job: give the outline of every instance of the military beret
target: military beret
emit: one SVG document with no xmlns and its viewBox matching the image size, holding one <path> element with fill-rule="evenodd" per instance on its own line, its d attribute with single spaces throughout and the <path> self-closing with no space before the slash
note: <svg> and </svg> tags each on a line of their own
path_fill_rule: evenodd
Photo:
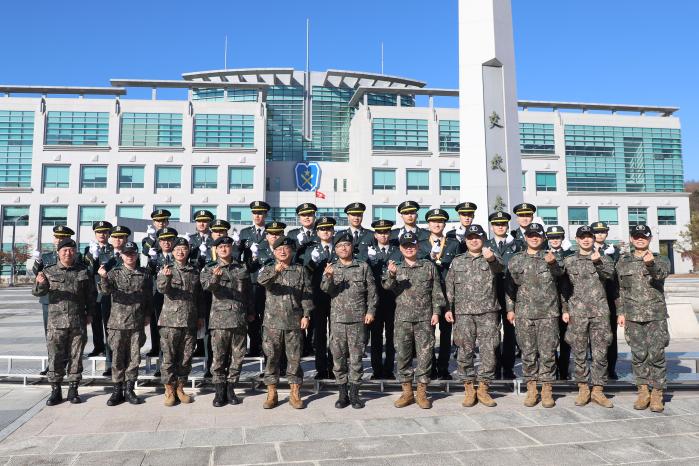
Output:
<svg viewBox="0 0 699 466">
<path fill-rule="evenodd" d="M 93 231 L 96 232 L 108 232 L 111 230 L 112 226 L 113 225 L 109 222 L 105 221 L 96 221 L 98 222 L 93 222 L 92 227 Z"/>
<path fill-rule="evenodd" d="M 563 237 L 565 236 L 565 232 L 563 228 L 563 227 L 556 225 L 555 226 L 551 226 L 547 228 L 546 232 L 546 236 L 549 238 L 554 238 Z"/>
<path fill-rule="evenodd" d="M 187 239 L 182 237 L 178 237 L 174 240 L 173 247 L 181 246 L 185 246 L 189 249 L 190 245 Z"/>
<path fill-rule="evenodd" d="M 441 221 L 445 222 L 449 220 L 449 216 L 447 212 L 443 209 L 435 208 L 437 209 L 432 209 L 428 211 L 425 215 L 425 220 L 429 222 L 430 221 Z"/>
<path fill-rule="evenodd" d="M 366 211 L 366 207 L 365 204 L 359 202 L 355 202 L 350 204 L 345 207 L 344 212 L 347 214 L 362 214 Z"/>
<path fill-rule="evenodd" d="M 630 226 L 630 235 L 633 237 L 637 237 L 641 236 L 647 238 L 652 237 L 652 232 L 650 228 L 645 224 L 642 223 L 635 226 Z"/>
<path fill-rule="evenodd" d="M 213 247 L 217 247 L 218 245 L 225 244 L 232 245 L 234 241 L 233 242 L 233 238 L 226 236 L 222 236 L 224 237 L 220 237 L 213 241 Z"/>
<path fill-rule="evenodd" d="M 136 243 L 132 241 L 128 241 L 123 245 L 122 249 L 122 253 L 138 253 L 138 247 Z"/>
<path fill-rule="evenodd" d="M 609 231 L 609 227 L 606 223 L 601 221 L 596 221 L 598 222 L 593 222 L 590 226 L 591 230 L 594 232 L 605 232 Z"/>
<path fill-rule="evenodd" d="M 344 231 L 336 236 L 333 242 L 333 245 L 337 246 L 336 245 L 341 242 L 346 242 L 353 243 L 353 238 L 352 234 L 348 231 Z"/>
<path fill-rule="evenodd" d="M 371 227 L 377 232 L 382 233 L 388 233 L 392 228 L 394 226 L 394 222 L 390 220 L 380 219 L 371 223 Z"/>
<path fill-rule="evenodd" d="M 399 241 L 401 246 L 410 245 L 410 244 L 415 245 L 418 243 L 417 235 L 411 232 L 406 232 L 401 236 Z"/>
<path fill-rule="evenodd" d="M 171 217 L 171 213 L 169 210 L 165 209 L 155 209 L 151 214 L 151 218 L 154 220 L 162 221 L 163 220 L 167 220 Z"/>
<path fill-rule="evenodd" d="M 64 238 L 59 241 L 59 242 L 56 249 L 58 251 L 63 248 L 66 247 L 76 248 L 76 244 L 74 240 L 70 238 Z"/>
<path fill-rule="evenodd" d="M 462 202 L 455 207 L 455 209 L 459 214 L 468 213 L 472 213 L 476 211 L 478 206 L 474 203 L 470 202 Z"/>
<path fill-rule="evenodd" d="M 544 229 L 542 225 L 538 223 L 530 223 L 526 228 L 524 234 L 527 235 L 537 235 L 543 237 L 545 233 L 544 234 Z"/>
<path fill-rule="evenodd" d="M 174 238 L 178 236 L 178 232 L 173 228 L 169 227 L 166 227 L 159 229 L 156 233 L 158 240 L 165 240 Z"/>
<path fill-rule="evenodd" d="M 227 231 L 231 228 L 231 224 L 227 221 L 222 219 L 216 219 L 210 224 L 209 228 L 213 231 Z"/>
<path fill-rule="evenodd" d="M 505 224 L 509 222 L 511 220 L 511 216 L 509 213 L 501 211 L 497 211 L 495 212 L 490 214 L 488 218 L 489 222 L 489 223 L 493 224 L 494 223 L 501 223 Z"/>
<path fill-rule="evenodd" d="M 280 236 L 273 244 L 273 249 L 276 249 L 281 246 L 291 246 L 293 247 L 295 245 L 295 241 L 291 238 L 284 236 Z"/>
<path fill-rule="evenodd" d="M 118 226 L 115 226 L 111 229 L 110 236 L 115 237 L 127 237 L 131 234 L 131 230 L 128 227 L 120 225 L 116 225 Z"/>
<path fill-rule="evenodd" d="M 487 235 L 486 234 L 484 230 L 481 225 L 475 224 L 470 224 L 466 229 L 465 235 L 463 236 L 467 237 L 471 235 L 477 235 L 481 237 L 485 237 Z"/>
<path fill-rule="evenodd" d="M 271 208 L 269 204 L 263 201 L 254 201 L 249 204 L 250 210 L 254 213 L 264 213 L 268 212 Z"/>
<path fill-rule="evenodd" d="M 304 203 L 297 206 L 296 210 L 296 214 L 299 215 L 309 215 L 314 214 L 317 210 L 317 208 L 315 204 L 311 203 Z"/>
<path fill-rule="evenodd" d="M 580 238 L 587 235 L 593 235 L 592 227 L 585 225 L 579 227 L 576 231 L 576 237 Z"/>
<path fill-rule="evenodd" d="M 536 208 L 533 204 L 527 203 L 520 203 L 522 204 L 518 204 L 513 208 L 513 212 L 517 215 L 525 215 L 532 214 L 536 212 Z"/>
<path fill-rule="evenodd" d="M 64 225 L 56 225 L 58 226 L 54 226 L 53 231 L 54 236 L 58 238 L 68 238 L 76 233 L 70 228 Z"/>
<path fill-rule="evenodd" d="M 397 210 L 400 214 L 405 214 L 417 212 L 420 208 L 420 206 L 417 202 L 408 200 L 409 201 L 405 201 L 398 205 Z"/>
<path fill-rule="evenodd" d="M 276 221 L 271 221 L 273 222 L 268 222 L 265 226 L 265 228 L 266 232 L 275 235 L 280 234 L 284 232 L 284 230 L 287 226 L 285 223 Z"/>
<path fill-rule="evenodd" d="M 319 218 L 316 222 L 315 227 L 316 229 L 333 228 L 336 224 L 336 220 L 332 217 L 324 216 Z"/>
</svg>

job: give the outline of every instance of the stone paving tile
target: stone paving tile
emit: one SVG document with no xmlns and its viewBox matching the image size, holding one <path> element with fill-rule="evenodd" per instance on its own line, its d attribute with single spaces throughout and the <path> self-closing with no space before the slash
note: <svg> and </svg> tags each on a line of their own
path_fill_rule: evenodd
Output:
<svg viewBox="0 0 699 466">
<path fill-rule="evenodd" d="M 629 462 L 636 462 L 669 459 L 668 455 L 652 448 L 645 441 L 645 439 L 628 439 L 623 441 L 611 441 L 586 444 L 580 444 L 581 447 L 612 463 Z"/>
<path fill-rule="evenodd" d="M 470 441 L 457 435 L 440 433 L 430 433 L 428 434 L 414 434 L 401 436 L 401 438 L 407 442 L 413 452 L 418 454 L 425 453 L 435 453 L 455 451 L 460 451 L 473 450 L 477 449 L 476 445 Z"/>
<path fill-rule="evenodd" d="M 394 457 L 387 458 L 385 457 L 378 457 L 376 458 L 360 458 L 352 459 L 350 463 L 348 460 L 329 460 L 321 461 L 317 464 L 324 466 L 347 466 L 349 463 L 353 466 L 392 466 L 397 459 Z M 415 455 L 412 455 L 407 458 L 411 458 Z"/>
<path fill-rule="evenodd" d="M 623 421 L 627 424 L 633 424 L 635 428 L 640 428 L 657 435 L 663 435 L 689 433 L 694 433 L 699 432 L 699 426 L 696 425 L 681 417 L 660 417 L 656 418 L 646 418 L 630 421 Z"/>
<path fill-rule="evenodd" d="M 278 461 L 277 451 L 273 444 L 257 444 L 255 445 L 240 445 L 219 447 L 215 447 L 214 451 L 213 464 L 218 465 L 225 465 L 259 463 L 269 463 Z"/>
<path fill-rule="evenodd" d="M 210 428 L 208 429 L 195 429 L 185 431 L 182 443 L 182 447 L 207 446 L 223 446 L 241 444 L 243 443 L 243 433 L 242 428 Z"/>
<path fill-rule="evenodd" d="M 348 422 L 327 422 L 306 424 L 301 426 L 307 439 L 312 440 L 341 439 L 343 438 L 362 437 L 366 436 L 366 432 L 357 420 Z"/>
<path fill-rule="evenodd" d="M 699 438 L 691 435 L 674 435 L 672 436 L 666 436 L 644 439 L 644 442 L 654 448 L 661 451 L 673 458 L 685 458 L 699 456 Z"/>
<path fill-rule="evenodd" d="M 82 435 L 78 436 L 74 435 L 64 436 L 51 453 L 83 452 L 94 451 L 115 450 L 116 446 L 124 435 L 119 433 L 117 434 L 96 434 Z"/>
<path fill-rule="evenodd" d="M 9 462 L 11 457 L 7 456 L 0 456 L 0 466 L 4 466 Z"/>
<path fill-rule="evenodd" d="M 492 430 L 472 431 L 462 432 L 461 434 L 467 441 L 471 442 L 480 449 L 490 449 L 536 445 L 535 441 L 515 429 L 500 429 L 498 430 Z"/>
<path fill-rule="evenodd" d="M 24 455 L 33 454 L 44 454 L 53 450 L 56 445 L 60 441 L 61 437 L 56 436 L 54 437 L 32 437 L 24 439 L 14 440 L 7 439 L 0 444 L 0 456 Z"/>
<path fill-rule="evenodd" d="M 544 465 L 548 464 L 555 465 L 578 465 L 605 464 L 605 461 L 594 453 L 583 448 L 579 445 L 557 445 L 553 446 L 546 446 L 516 449 L 521 456 L 520 464 L 529 464 Z"/>
<path fill-rule="evenodd" d="M 467 416 L 475 422 L 479 427 L 467 430 L 492 429 L 505 428 L 536 425 L 536 422 L 522 415 L 517 411 L 492 411 L 484 413 L 470 414 Z"/>
<path fill-rule="evenodd" d="M 289 425 L 266 426 L 262 427 L 245 428 L 245 443 L 267 443 L 274 442 L 295 441 L 306 440 L 304 432 L 300 424 L 291 424 Z"/>
<path fill-rule="evenodd" d="M 516 429 L 542 444 L 559 444 L 574 443 L 592 441 L 598 441 L 602 438 L 594 432 L 594 423 L 587 423 L 589 424 L 561 425 L 549 426 L 521 427 Z"/>
<path fill-rule="evenodd" d="M 59 465 L 70 465 L 75 460 L 76 456 L 75 454 L 60 454 L 58 455 L 33 455 L 13 456 L 7 464 L 9 466 L 24 466 Z"/>
<path fill-rule="evenodd" d="M 453 453 L 453 456 L 459 460 L 462 465 L 472 466 L 495 465 L 517 465 L 522 464 L 522 455 L 521 450 L 510 448 L 511 449 L 489 450 L 480 450 L 464 452 L 459 452 Z"/>
<path fill-rule="evenodd" d="M 22 409 L 16 410 L 0 410 L 0 430 L 5 428 L 26 412 L 26 410 Z"/>
<path fill-rule="evenodd" d="M 320 442 L 315 441 L 293 442 L 283 442 L 279 446 L 282 461 L 307 461 L 329 459 L 342 459 L 347 458 L 348 454 L 342 440 L 327 440 Z"/>
<path fill-rule="evenodd" d="M 404 439 L 393 437 L 376 437 L 372 438 L 347 439 L 342 442 L 347 452 L 348 458 L 362 458 L 370 456 L 381 456 L 405 454 L 407 452 L 413 452 L 410 446 Z"/>
<path fill-rule="evenodd" d="M 371 419 L 363 420 L 362 424 L 369 436 L 384 435 L 419 433 L 426 432 L 416 420 L 403 418 L 385 418 L 383 419 Z"/>
<path fill-rule="evenodd" d="M 96 452 L 80 453 L 75 464 L 82 466 L 140 466 L 146 454 L 147 451 L 131 450 L 129 451 L 111 451 L 107 453 L 103 452 Z"/>
<path fill-rule="evenodd" d="M 539 405 L 536 407 L 521 411 L 521 414 L 529 419 L 533 420 L 536 424 L 543 425 L 552 425 L 583 422 L 589 419 L 573 411 L 558 407 L 550 408 L 544 408 Z"/>
<path fill-rule="evenodd" d="M 446 453 L 433 453 L 431 454 L 423 454 L 404 456 L 398 456 L 383 458 L 389 465 L 394 466 L 398 465 L 413 466 L 451 466 L 462 465 L 452 454 Z"/>
<path fill-rule="evenodd" d="M 146 449 L 180 448 L 182 442 L 184 431 L 168 431 L 164 432 L 134 432 L 125 434 L 121 441 L 116 448 L 121 450 Z"/>
<path fill-rule="evenodd" d="M 425 430 L 429 432 L 452 432 L 462 430 L 473 430 L 481 428 L 478 423 L 469 417 L 461 415 L 447 415 L 445 416 L 437 416 L 421 418 L 416 418 L 415 421 Z"/>
<path fill-rule="evenodd" d="M 605 408 L 591 404 L 586 405 L 588 406 L 580 407 L 574 407 L 576 406 L 561 408 L 565 411 L 571 412 L 589 421 L 596 421 L 619 420 L 636 418 L 640 417 L 629 411 L 615 406 L 614 408 Z"/>
<path fill-rule="evenodd" d="M 186 465 L 196 465 L 209 464 L 213 449 L 209 447 L 205 448 L 185 448 L 158 450 L 154 450 L 148 451 L 142 464 L 144 466 L 163 466 Z"/>
</svg>

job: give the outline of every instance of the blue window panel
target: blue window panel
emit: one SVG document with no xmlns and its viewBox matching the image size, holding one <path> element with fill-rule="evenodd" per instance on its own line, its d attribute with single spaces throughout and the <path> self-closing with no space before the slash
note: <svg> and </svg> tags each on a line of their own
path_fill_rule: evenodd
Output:
<svg viewBox="0 0 699 466">
<path fill-rule="evenodd" d="M 250 167 L 230 167 L 229 172 L 229 189 L 252 189 L 254 185 L 254 168 Z"/>
<path fill-rule="evenodd" d="M 439 147 L 440 152 L 459 152 L 460 148 L 460 122 L 457 120 L 439 120 Z"/>
<path fill-rule="evenodd" d="M 413 151 L 428 151 L 428 133 L 427 120 L 421 119 L 406 119 L 374 118 L 372 124 L 372 138 L 374 150 Z"/>
<path fill-rule="evenodd" d="M 345 88 L 314 86 L 313 91 L 312 105 L 311 140 L 305 142 L 304 159 L 310 161 L 349 161 L 349 131 L 351 119 L 354 114 L 354 108 L 349 107 L 348 103 L 354 93 L 354 88 Z"/>
<path fill-rule="evenodd" d="M 170 211 L 171 215 L 169 220 L 175 222 L 180 221 L 181 217 L 180 213 L 181 210 L 179 205 L 154 205 L 152 210 L 164 209 Z"/>
<path fill-rule="evenodd" d="M 144 166 L 120 166 L 118 175 L 119 181 L 119 188 L 144 188 Z"/>
<path fill-rule="evenodd" d="M 169 113 L 124 113 L 121 118 L 120 145 L 126 147 L 177 147 L 182 146 L 182 115 Z"/>
<path fill-rule="evenodd" d="M 117 217 L 123 218 L 144 219 L 143 206 L 141 205 L 132 205 L 134 206 L 128 205 L 130 206 L 117 206 Z"/>
<path fill-rule="evenodd" d="M 545 225 L 558 225 L 558 207 L 538 207 L 536 214 L 541 218 Z"/>
<path fill-rule="evenodd" d="M 536 172 L 536 191 L 556 191 L 556 172 Z"/>
<path fill-rule="evenodd" d="M 406 171 L 407 179 L 407 190 L 429 190 L 429 170 L 417 170 L 407 169 Z"/>
<path fill-rule="evenodd" d="M 657 210 L 658 220 L 658 225 L 677 225 L 676 216 L 676 208 L 660 208 L 660 206 Z"/>
<path fill-rule="evenodd" d="M 571 225 L 586 225 L 589 223 L 588 218 L 588 207 L 568 207 L 568 223 Z"/>
<path fill-rule="evenodd" d="M 214 217 L 218 216 L 217 215 L 217 206 L 213 205 L 191 205 L 190 208 L 190 218 L 193 223 L 194 221 L 194 213 L 200 210 L 207 210 L 213 213 Z"/>
<path fill-rule="evenodd" d="M 10 225 L 14 223 L 16 219 L 20 217 L 25 215 L 29 216 L 29 206 L 3 206 L 2 211 L 3 225 Z M 17 226 L 28 226 L 28 219 L 25 220 L 20 220 L 16 222 Z"/>
<path fill-rule="evenodd" d="M 93 222 L 100 221 L 105 219 L 106 206 L 79 206 L 79 222 L 80 226 L 92 226 Z"/>
<path fill-rule="evenodd" d="M 258 99 L 258 89 L 234 89 L 228 89 L 228 100 L 236 102 L 256 102 Z"/>
<path fill-rule="evenodd" d="M 67 206 L 41 206 L 41 225 L 46 226 L 67 225 Z"/>
<path fill-rule="evenodd" d="M 348 225 L 348 219 L 345 213 L 343 208 L 331 208 L 319 207 L 317 214 L 316 213 L 317 217 L 326 216 L 333 217 L 336 221 L 336 225 L 340 227 Z"/>
<path fill-rule="evenodd" d="M 175 189 L 181 188 L 181 167 L 166 167 L 160 166 L 156 168 L 156 188 Z"/>
<path fill-rule="evenodd" d="M 25 187 L 30 187 L 31 183 L 34 121 L 34 112 L 28 111 L 22 111 L 0 110 L 0 188 Z"/>
<path fill-rule="evenodd" d="M 268 221 L 276 220 L 284 223 L 288 226 L 294 226 L 298 224 L 298 219 L 296 214 L 295 207 L 272 207 L 269 212 L 268 217 Z"/>
<path fill-rule="evenodd" d="M 397 213 L 396 206 L 374 206 L 372 213 L 372 221 L 381 219 L 388 220 L 395 222 Z"/>
<path fill-rule="evenodd" d="M 555 145 L 553 124 L 527 123 L 519 123 L 520 133 L 520 150 L 523 155 L 532 154 L 555 154 Z"/>
<path fill-rule="evenodd" d="M 460 174 L 458 170 L 440 170 L 440 191 L 456 191 L 460 190 Z"/>
<path fill-rule="evenodd" d="M 192 88 L 192 100 L 213 101 L 224 101 L 224 89 L 216 88 Z"/>
<path fill-rule="evenodd" d="M 90 188 L 107 188 L 107 166 L 101 165 L 83 165 L 81 168 L 81 189 Z"/>
<path fill-rule="evenodd" d="M 270 86 L 267 91 L 267 107 L 268 111 L 267 126 L 267 160 L 274 161 L 303 161 L 304 153 L 303 122 L 304 92 L 303 86 Z"/>
<path fill-rule="evenodd" d="M 398 94 L 374 93 L 368 93 L 368 105 L 373 106 L 398 106 Z M 400 94 L 401 102 L 401 107 L 415 107 L 415 99 L 414 95 L 404 94 Z"/>
<path fill-rule="evenodd" d="M 618 207 L 599 207 L 598 210 L 599 221 L 605 222 L 609 225 L 619 225 L 618 212 Z"/>
<path fill-rule="evenodd" d="M 647 225 L 648 219 L 647 212 L 647 208 L 643 207 L 628 207 L 628 218 L 629 226 L 635 226 L 641 223 L 646 223 Z"/>
<path fill-rule="evenodd" d="M 44 165 L 43 174 L 43 188 L 69 188 L 69 166 L 65 165 Z"/>
<path fill-rule="evenodd" d="M 84 112 L 52 111 L 47 114 L 46 125 L 45 144 L 49 145 L 92 146 L 108 146 L 109 119 L 109 113 L 105 112 Z"/>
<path fill-rule="evenodd" d="M 396 169 L 373 169 L 373 189 L 378 190 L 392 190 L 396 188 Z"/>
<path fill-rule="evenodd" d="M 201 148 L 254 148 L 254 115 L 222 114 L 196 114 L 194 124 L 194 147 Z"/>
<path fill-rule="evenodd" d="M 217 178 L 218 174 L 217 167 L 193 167 L 192 171 L 193 185 L 193 189 L 217 189 Z"/>
<path fill-rule="evenodd" d="M 246 223 L 246 221 L 249 217 L 250 213 L 249 206 L 245 205 L 239 205 L 237 206 L 228 206 L 228 221 L 232 224 L 241 224 Z"/>
</svg>

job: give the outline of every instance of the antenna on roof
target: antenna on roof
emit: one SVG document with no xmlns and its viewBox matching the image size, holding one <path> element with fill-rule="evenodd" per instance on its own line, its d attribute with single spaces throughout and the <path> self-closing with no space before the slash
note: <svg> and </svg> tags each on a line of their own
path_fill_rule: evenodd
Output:
<svg viewBox="0 0 699 466">
<path fill-rule="evenodd" d="M 306 23 L 306 58 L 304 80 L 304 103 L 303 136 L 308 142 L 311 138 L 311 108 L 310 103 L 311 95 L 310 97 L 311 89 L 310 66 L 310 18 L 307 18 Z"/>
<path fill-rule="evenodd" d="M 227 69 L 227 54 L 228 44 L 227 35 L 225 35 L 224 44 L 224 70 Z"/>
<path fill-rule="evenodd" d="M 383 76 L 384 72 L 384 44 L 382 40 L 381 42 L 381 73 Z"/>
</svg>

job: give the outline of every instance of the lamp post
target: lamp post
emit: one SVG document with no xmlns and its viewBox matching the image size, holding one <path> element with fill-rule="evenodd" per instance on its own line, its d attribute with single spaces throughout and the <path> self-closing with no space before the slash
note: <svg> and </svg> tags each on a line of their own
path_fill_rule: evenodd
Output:
<svg viewBox="0 0 699 466">
<path fill-rule="evenodd" d="M 17 223 L 19 221 L 28 220 L 29 216 L 25 214 L 14 219 L 12 226 L 11 254 L 11 262 L 10 281 L 9 286 L 15 286 L 15 268 L 16 266 L 15 262 L 16 258 L 15 257 L 15 235 Z"/>
</svg>

